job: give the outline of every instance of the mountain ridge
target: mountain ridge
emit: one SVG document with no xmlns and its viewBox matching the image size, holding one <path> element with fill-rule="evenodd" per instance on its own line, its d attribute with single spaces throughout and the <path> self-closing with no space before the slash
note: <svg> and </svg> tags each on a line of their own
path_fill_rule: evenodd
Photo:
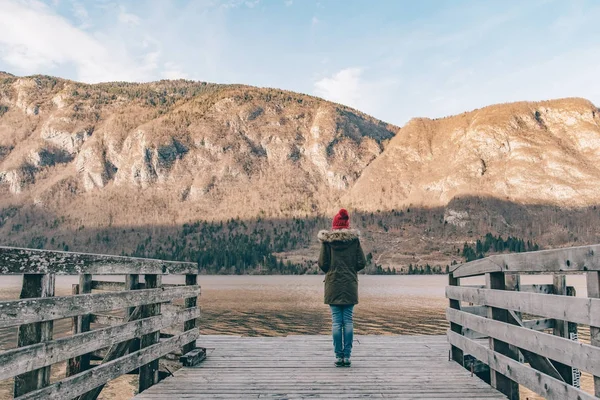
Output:
<svg viewBox="0 0 600 400">
<path fill-rule="evenodd" d="M 456 260 L 463 243 L 488 234 L 509 235 L 548 246 L 590 243 L 599 239 L 587 224 L 597 220 L 595 206 L 600 203 L 600 189 L 595 187 L 600 178 L 600 112 L 589 100 L 574 98 L 493 105 L 441 119 L 415 118 L 400 128 L 353 109 L 311 96 L 281 90 L 178 80 L 131 84 L 124 82 L 89 85 L 47 76 L 19 77 L 0 76 L 0 232 L 4 244 L 170 258 L 197 253 L 180 250 L 191 243 L 200 250 L 210 245 L 189 237 L 197 232 L 210 233 L 213 255 L 239 241 L 243 248 L 261 247 L 263 256 L 308 260 L 314 250 L 310 232 L 321 227 L 338 207 L 348 207 L 356 218 L 355 225 L 364 230 L 368 248 L 377 262 L 388 266 L 437 262 L 441 268 Z"/>
<path fill-rule="evenodd" d="M 57 203 L 55 187 L 66 186 L 78 194 L 93 193 L 110 197 L 110 191 L 118 187 L 134 191 L 151 201 L 155 197 L 154 188 L 176 202 L 190 201 L 204 203 L 196 212 L 218 211 L 222 215 L 248 216 L 263 213 L 312 213 L 324 202 L 331 202 L 360 175 L 361 170 L 381 152 L 386 141 L 395 135 L 398 127 L 382 122 L 355 110 L 310 96 L 274 89 L 263 89 L 240 85 L 218 85 L 201 82 L 163 81 L 146 84 L 121 83 L 89 85 L 43 76 L 7 78 L 0 82 L 0 104 L 4 107 L 0 122 L 0 182 L 4 184 L 4 201 L 11 196 L 32 197 L 32 203 L 51 207 Z M 237 200 L 222 201 L 230 197 L 232 189 L 244 192 L 249 203 L 241 210 Z M 275 193 L 287 198 L 270 206 L 266 199 Z M 95 207 L 90 198 L 78 208 Z"/>
<path fill-rule="evenodd" d="M 369 169 L 361 177 L 347 196 L 347 200 L 362 209 L 369 204 L 375 204 L 384 210 L 411 204 L 436 206 L 446 204 L 455 196 L 490 196 L 527 204 L 555 204 L 561 206 L 583 206 L 597 204 L 600 193 L 594 185 L 600 178 L 600 170 L 595 166 L 600 154 L 600 112 L 590 101 L 578 98 L 570 98 L 538 102 L 521 102 L 490 106 L 461 114 L 437 119 L 415 118 L 405 125 Z M 387 191 L 390 202 L 378 195 Z M 398 181 L 391 179 L 395 174 L 404 177 Z M 531 192 L 532 186 L 540 192 L 538 196 Z"/>
</svg>

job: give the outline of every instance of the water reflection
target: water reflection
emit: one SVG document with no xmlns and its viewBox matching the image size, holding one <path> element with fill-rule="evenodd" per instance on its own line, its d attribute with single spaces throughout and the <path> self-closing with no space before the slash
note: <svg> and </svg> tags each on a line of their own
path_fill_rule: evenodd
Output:
<svg viewBox="0 0 600 400">
<path fill-rule="evenodd" d="M 289 334 L 328 334 L 330 329 L 329 309 L 323 302 L 323 276 L 205 276 L 200 279 L 202 290 L 201 303 L 202 307 L 201 332 L 209 334 L 232 334 L 254 336 L 277 336 Z M 355 329 L 358 334 L 439 334 L 446 331 L 444 311 L 447 303 L 443 295 L 447 277 L 441 276 L 361 276 L 359 286 L 360 303 L 355 310 Z"/>
</svg>

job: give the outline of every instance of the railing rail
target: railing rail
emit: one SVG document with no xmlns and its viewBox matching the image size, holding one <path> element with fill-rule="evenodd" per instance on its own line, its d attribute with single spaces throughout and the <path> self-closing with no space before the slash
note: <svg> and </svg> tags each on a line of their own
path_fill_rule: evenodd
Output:
<svg viewBox="0 0 600 400">
<path fill-rule="evenodd" d="M 523 253 L 502 254 L 494 255 L 467 263 L 453 266 L 450 271 L 456 279 L 496 272 L 515 273 L 561 273 L 595 271 L 600 271 L 600 245 L 595 245 L 565 248 Z"/>
<path fill-rule="evenodd" d="M 198 274 L 198 267 L 196 263 L 167 261 L 151 259 L 82 253 L 4 247 L 0 247 L 0 275 L 43 274 L 66 275 L 78 275 L 83 274 L 106 275 L 140 274 L 179 275 Z"/>
<path fill-rule="evenodd" d="M 160 381 L 159 359 L 170 353 L 184 354 L 192 350 L 199 335 L 196 322 L 201 313 L 196 303 L 201 289 L 197 284 L 198 264 L 113 256 L 0 247 L 0 275 L 23 275 L 23 285 L 19 300 L 0 301 L 0 328 L 18 327 L 18 347 L 0 352 L 0 380 L 14 378 L 14 398 L 19 399 L 72 399 L 89 400 L 96 399 L 106 382 L 132 371 L 139 373 L 139 392 Z M 73 294 L 69 296 L 55 296 L 55 279 L 56 275 L 79 275 L 79 284 L 73 286 Z M 65 318 L 73 318 L 73 335 L 53 340 L 53 322 Z M 50 384 L 50 369 L 55 364 L 68 361 L 66 376 L 57 382 Z M 185 281 L 179 284 L 162 284 L 162 275 L 183 275 Z M 101 275 L 125 275 L 125 282 L 101 280 Z M 100 363 L 92 364 L 93 354 L 97 360 L 97 354 L 104 354 Z M 122 310 L 122 315 L 115 315 L 116 310 Z"/>
<path fill-rule="evenodd" d="M 465 360 L 475 359 L 489 367 L 489 377 L 483 373 L 482 377 L 512 400 L 519 399 L 519 384 L 524 386 L 546 398 L 559 400 L 574 399 L 598 400 L 600 396 L 600 266 L 600 245 L 579 247 L 526 253 L 497 255 L 457 266 L 450 272 L 446 296 L 451 301 L 446 316 L 450 324 L 448 339 L 451 345 L 451 358 L 462 365 L 466 365 Z M 588 291 L 588 298 L 575 297 L 575 288 L 567 287 L 565 273 L 580 273 L 586 272 Z M 521 285 L 519 274 L 553 275 L 553 284 Z M 579 388 L 579 370 L 594 375 L 594 395 Z M 486 286 L 460 286 L 460 278 L 485 276 Z M 590 327 L 590 344 L 576 341 L 578 324 Z M 488 338 L 488 343 L 482 342 L 482 338 Z"/>
</svg>

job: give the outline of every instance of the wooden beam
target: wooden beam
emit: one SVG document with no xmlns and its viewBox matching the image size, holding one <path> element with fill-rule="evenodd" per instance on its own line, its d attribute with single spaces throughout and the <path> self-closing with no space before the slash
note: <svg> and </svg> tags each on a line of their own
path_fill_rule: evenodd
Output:
<svg viewBox="0 0 600 400">
<path fill-rule="evenodd" d="M 136 290 L 145 289 L 145 284 L 140 283 L 139 274 L 127 274 L 125 282 L 125 290 Z M 140 349 L 140 340 L 141 339 L 137 338 L 133 341 L 132 341 L 129 347 L 129 353 L 132 353 Z M 131 315 L 135 309 L 135 307 L 129 307 L 127 310 L 127 315 Z M 139 371 L 136 372 L 139 374 Z M 144 285 L 144 287 L 141 286 Z"/>
<path fill-rule="evenodd" d="M 140 288 L 139 275 L 137 274 L 129 274 L 126 276 L 126 280 L 124 285 L 124 289 L 127 290 L 138 290 L 142 288 Z M 135 307 L 129 307 L 127 313 L 127 315 L 131 315 L 135 309 Z"/>
<path fill-rule="evenodd" d="M 200 316 L 200 310 L 195 308 L 181 310 L 176 313 L 163 314 L 149 318 L 134 320 L 117 326 L 113 326 L 65 337 L 42 343 L 38 343 L 5 351 L 0 353 L 0 381 L 11 377 L 51 365 L 80 355 L 85 353 L 107 348 L 114 344 L 130 340 L 140 336 L 176 325 L 181 325 L 188 319 Z"/>
<path fill-rule="evenodd" d="M 113 315 L 107 314 L 101 314 L 93 313 L 95 314 L 90 314 L 91 318 L 91 322 L 103 325 L 114 326 L 119 325 L 123 323 L 125 318 L 120 316 Z"/>
<path fill-rule="evenodd" d="M 464 366 L 464 354 L 462 350 L 455 346 L 451 346 L 451 359 L 463 366 Z M 449 286 L 455 287 L 460 285 L 460 280 L 454 277 L 454 276 L 451 272 L 449 275 Z M 463 327 L 458 324 L 454 323 L 450 323 L 450 329 L 458 334 L 462 334 Z M 449 299 L 449 306 L 451 309 L 460 310 L 460 301 L 453 299 Z"/>
<path fill-rule="evenodd" d="M 150 259 L 82 253 L 42 250 L 5 247 L 0 246 L 0 275 L 15 274 L 43 274 L 52 273 L 58 275 L 98 274 L 103 275 L 115 274 L 119 275 L 126 274 L 182 274 L 198 273 L 198 263 L 166 261 Z"/>
<path fill-rule="evenodd" d="M 512 291 L 521 291 L 521 278 L 520 274 L 505 274 L 505 290 Z M 523 358 L 521 353 L 518 348 L 512 345 L 509 345 L 510 351 L 515 358 L 521 362 Z M 507 317 L 507 322 L 511 320 L 508 311 L 506 315 Z M 521 313 L 516 313 L 520 319 L 522 317 Z"/>
<path fill-rule="evenodd" d="M 542 396 L 549 400 L 563 400 L 568 399 L 591 400 L 598 400 L 595 396 L 573 387 L 563 382 L 546 375 L 530 367 L 503 355 L 496 353 L 472 340 L 466 338 L 451 331 L 447 331 L 448 339 L 451 345 L 459 347 L 464 351 L 472 355 L 487 364 L 492 368 Z"/>
<path fill-rule="evenodd" d="M 139 394 L 158 382 L 159 361 L 156 359 L 140 367 L 139 376 Z M 151 346 L 160 342 L 160 331 L 156 331 L 142 336 L 140 342 L 140 347 L 143 348 Z M 160 314 L 160 304 L 155 303 L 153 304 L 148 304 L 143 306 L 143 317 L 146 318 Z M 145 277 L 146 288 L 159 288 L 161 285 L 161 276 L 153 274 L 147 274 Z"/>
<path fill-rule="evenodd" d="M 600 348 L 542 332 L 535 331 L 522 327 L 488 319 L 448 308 L 446 315 L 448 320 L 502 341 L 537 354 L 572 366 L 600 376 Z"/>
<path fill-rule="evenodd" d="M 188 308 L 197 306 L 197 296 L 193 297 L 184 299 L 184 307 Z M 185 322 L 183 327 L 185 331 L 196 329 L 196 319 L 192 319 Z M 191 286 L 197 285 L 197 274 L 186 275 L 186 285 L 193 285 Z M 185 354 L 193 350 L 195 346 L 195 342 L 191 342 L 183 346 L 182 353 Z"/>
<path fill-rule="evenodd" d="M 539 272 L 544 273 L 557 272 L 574 272 L 600 270 L 600 245 L 592 245 L 590 246 L 573 247 L 522 253 L 500 254 L 477 260 L 467 263 L 454 266 L 451 270 L 455 277 L 464 277 L 480 275 L 492 272 L 514 272 L 518 273 L 527 272 Z"/>
<path fill-rule="evenodd" d="M 20 296 L 21 299 L 30 298 L 49 298 L 55 295 L 55 278 L 53 274 L 41 275 L 34 275 L 24 274 L 23 279 L 22 290 Z M 46 386 L 50 383 L 50 367 L 48 366 L 19 375 L 15 377 L 13 389 L 13 395 L 17 397 L 22 395 L 42 388 Z M 43 343 L 52 339 L 53 331 L 53 322 L 39 322 L 19 326 L 18 332 L 18 347 L 23 347 L 38 343 Z"/>
<path fill-rule="evenodd" d="M 552 377 L 561 381 L 566 382 L 565 380 L 552 362 L 546 357 L 541 356 L 533 352 L 524 349 L 519 347 L 519 351 L 523 354 L 525 360 L 534 368 Z M 513 311 L 509 311 L 508 322 L 514 325 L 524 327 L 524 326 L 519 316 Z"/>
<path fill-rule="evenodd" d="M 518 291 L 523 292 L 531 293 L 550 294 L 555 294 L 554 291 L 554 286 L 551 284 L 533 284 L 531 285 L 520 285 L 520 287 Z"/>
<path fill-rule="evenodd" d="M 475 331 L 468 328 L 463 327 L 462 331 L 462 335 L 470 339 L 485 339 L 489 338 L 488 336 Z"/>
<path fill-rule="evenodd" d="M 533 293 L 509 292 L 499 290 L 481 289 L 476 289 L 448 286 L 446 290 L 446 297 L 452 299 L 483 305 L 507 309 L 533 315 L 550 318 L 566 320 L 570 322 L 596 326 L 600 326 L 600 299 L 582 298 L 567 296 L 537 294 Z"/>
<path fill-rule="evenodd" d="M 553 274 L 553 290 L 556 295 L 566 296 L 567 294 L 566 275 L 562 274 Z M 569 365 L 555 361 L 553 363 L 557 370 L 561 375 L 566 383 L 573 385 L 573 370 L 570 365 Z M 553 329 L 553 334 L 565 338 L 569 339 L 568 322 L 560 319 L 556 319 L 554 328 Z"/>
<path fill-rule="evenodd" d="M 125 289 L 125 285 L 123 282 L 107 281 L 103 281 L 93 280 L 91 284 L 91 288 L 94 290 L 109 291 L 120 291 Z"/>
<path fill-rule="evenodd" d="M 70 358 L 67 362 L 66 373 L 66 377 L 68 377 L 77 374 L 80 370 L 79 364 L 80 358 L 75 356 L 74 358 Z M 72 334 L 75 335 L 79 333 L 78 328 L 79 330 L 78 316 L 71 317 L 72 323 Z M 72 284 L 72 295 L 79 295 L 79 284 Z"/>
<path fill-rule="evenodd" d="M 79 294 L 88 294 L 92 292 L 92 274 L 81 274 L 79 277 Z M 90 314 L 83 314 L 78 317 L 78 332 L 82 333 L 90 331 L 91 322 L 91 318 Z M 79 362 L 79 371 L 76 372 L 84 371 L 90 368 L 91 354 L 81 354 Z"/>
<path fill-rule="evenodd" d="M 182 286 L 178 287 L 117 292 L 111 292 L 91 294 L 22 300 L 0 302 L 0 328 L 64 318 L 91 313 L 97 313 L 116 309 L 148 304 L 167 302 L 176 299 L 186 298 L 199 295 L 201 289 L 197 286 Z"/>
<path fill-rule="evenodd" d="M 593 298 L 600 298 L 600 272 L 587 272 L 587 285 L 588 297 Z M 592 346 L 599 347 L 600 345 L 600 323 L 596 324 L 592 324 L 590 327 L 590 341 Z M 595 395 L 600 398 L 600 374 L 594 374 L 594 379 Z"/>
<path fill-rule="evenodd" d="M 541 331 L 554 328 L 555 320 L 551 318 L 541 318 L 543 319 L 538 319 L 521 321 L 523 327 L 537 331 Z"/>
<path fill-rule="evenodd" d="M 34 391 L 14 399 L 17 400 L 36 400 L 40 399 L 49 400 L 57 400 L 70 399 L 90 391 L 92 389 L 152 361 L 181 348 L 182 345 L 198 338 L 198 332 L 190 331 L 133 353 L 101 365 L 55 383 L 40 390 Z"/>
<path fill-rule="evenodd" d="M 462 311 L 473 314 L 481 316 L 487 316 L 488 312 L 488 307 L 484 306 L 466 306 L 460 308 L 461 310 Z"/>
<path fill-rule="evenodd" d="M 490 371 L 491 385 L 502 393 L 506 395 L 509 400 L 519 400 L 519 388 L 517 383 L 498 371 L 490 367 Z M 516 360 L 518 360 L 518 354 L 515 349 L 510 347 L 508 343 L 488 333 L 490 350 Z M 501 272 L 486 273 L 486 286 L 490 289 L 505 291 L 506 287 L 505 274 Z M 490 307 L 488 311 L 488 316 L 492 321 L 498 321 L 499 324 L 506 323 L 508 319 L 508 311 L 502 308 Z M 478 330 L 474 329 L 482 333 L 487 333 Z M 473 329 L 471 326 L 466 327 Z"/>
</svg>

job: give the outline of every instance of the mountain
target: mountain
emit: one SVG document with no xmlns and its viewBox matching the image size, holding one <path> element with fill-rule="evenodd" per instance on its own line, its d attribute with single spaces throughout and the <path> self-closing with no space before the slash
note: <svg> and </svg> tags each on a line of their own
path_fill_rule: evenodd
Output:
<svg viewBox="0 0 600 400">
<path fill-rule="evenodd" d="M 411 204 L 425 206 L 445 206 L 455 197 L 468 196 L 491 197 L 521 204 L 549 204 L 567 207 L 597 205 L 600 199 L 600 111 L 590 101 L 575 98 L 538 102 L 523 102 L 491 106 L 459 115 L 435 120 L 420 118 L 411 120 L 390 142 L 383 153 L 366 169 L 346 196 L 346 200 L 358 208 L 368 210 L 402 208 Z"/>
<path fill-rule="evenodd" d="M 81 221 L 80 225 L 101 226 L 110 220 L 124 225 L 179 223 L 201 218 L 212 219 L 236 217 L 308 215 L 319 211 L 336 200 L 353 185 L 364 169 L 383 151 L 385 143 L 396 134 L 398 128 L 346 107 L 309 96 L 279 90 L 184 81 L 164 81 L 146 84 L 119 83 L 88 85 L 45 76 L 22 78 L 8 76 L 0 80 L 0 180 L 3 190 L 1 197 L 5 204 L 34 204 L 61 217 Z"/>
<path fill-rule="evenodd" d="M 327 225 L 332 212 L 342 205 L 352 210 L 354 224 L 365 233 L 366 247 L 377 264 L 392 266 L 429 263 L 443 266 L 460 260 L 462 245 L 490 234 L 519 238 L 545 247 L 597 242 L 600 237 L 590 226 L 600 222 L 600 167 L 600 110 L 586 99 L 568 99 L 495 105 L 441 119 L 416 118 L 401 128 L 378 120 L 353 109 L 307 95 L 272 89 L 179 80 L 138 84 L 119 82 L 90 85 L 47 76 L 17 77 L 7 73 L 0 75 L 0 244 L 194 260 L 239 271 L 269 261 L 272 268 L 277 259 L 303 263 L 314 259 L 315 232 Z"/>
</svg>

